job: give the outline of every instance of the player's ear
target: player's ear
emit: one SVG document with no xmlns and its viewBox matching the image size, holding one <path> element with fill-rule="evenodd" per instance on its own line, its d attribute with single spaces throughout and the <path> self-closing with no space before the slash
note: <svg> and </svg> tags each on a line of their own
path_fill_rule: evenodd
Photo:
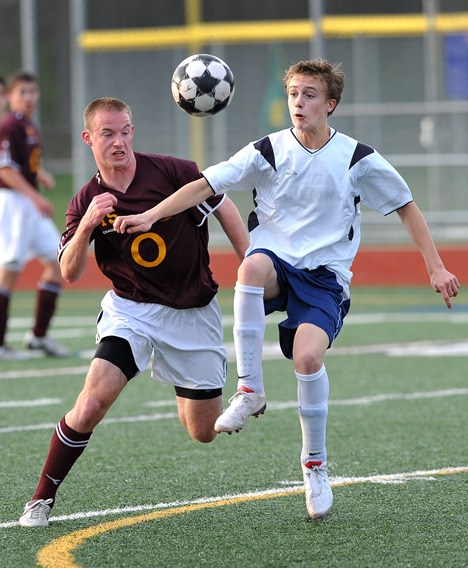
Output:
<svg viewBox="0 0 468 568">
<path fill-rule="evenodd" d="M 92 146 L 92 143 L 90 134 L 88 130 L 84 130 L 81 135 L 83 142 L 89 146 Z"/>
</svg>

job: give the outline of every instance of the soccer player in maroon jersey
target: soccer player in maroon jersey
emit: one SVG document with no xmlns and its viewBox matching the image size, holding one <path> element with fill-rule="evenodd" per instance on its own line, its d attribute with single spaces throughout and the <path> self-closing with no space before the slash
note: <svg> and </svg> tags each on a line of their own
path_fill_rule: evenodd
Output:
<svg viewBox="0 0 468 568">
<path fill-rule="evenodd" d="M 27 262 L 33 258 L 39 258 L 45 267 L 37 285 L 37 296 L 34 328 L 24 337 L 25 346 L 29 349 L 40 350 L 51 356 L 64 356 L 69 353 L 46 334 L 56 309 L 63 282 L 56 256 L 60 233 L 52 221 L 53 209 L 51 202 L 40 194 L 39 186 L 51 189 L 56 184 L 53 176 L 42 168 L 40 134 L 32 119 L 40 97 L 39 85 L 36 76 L 20 70 L 7 78 L 7 97 L 10 109 L 0 123 L 0 360 L 10 360 L 26 358 L 27 353 L 13 350 L 5 344 L 10 300 L 22 270 Z"/>
<path fill-rule="evenodd" d="M 0 75 L 0 122 L 6 114 L 8 110 L 8 102 L 6 94 L 6 81 L 4 77 Z"/>
<path fill-rule="evenodd" d="M 34 527 L 47 526 L 57 489 L 90 440 L 91 434 L 131 378 L 147 368 L 152 357 L 152 377 L 174 386 L 180 420 L 192 438 L 203 443 L 211 442 L 217 436 L 213 425 L 222 411 L 222 388 L 225 384 L 227 367 L 220 310 L 216 299 L 217 285 L 209 268 L 207 216 L 212 212 L 220 222 L 241 261 L 248 246 L 248 234 L 238 211 L 232 201 L 224 195 L 210 197 L 199 206 L 163 220 L 146 232 L 135 234 L 120 234 L 112 229 L 116 216 L 143 212 L 201 175 L 195 162 L 166 156 L 133 152 L 132 145 L 134 133 L 131 111 L 127 104 L 117 99 L 103 98 L 91 102 L 85 110 L 83 140 L 91 148 L 99 171 L 72 199 L 67 209 L 66 226 L 59 248 L 59 261 L 65 281 L 78 281 L 86 269 L 89 243 L 93 242 L 97 264 L 113 285 L 104 297 L 97 327 L 97 349 L 86 378 L 85 385 L 74 406 L 57 425 L 39 483 L 20 520 L 21 526 Z"/>
</svg>

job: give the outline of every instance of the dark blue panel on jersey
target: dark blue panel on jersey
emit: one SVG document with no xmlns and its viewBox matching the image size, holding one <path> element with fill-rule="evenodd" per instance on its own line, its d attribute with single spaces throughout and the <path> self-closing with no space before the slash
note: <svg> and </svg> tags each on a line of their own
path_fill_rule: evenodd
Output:
<svg viewBox="0 0 468 568">
<path fill-rule="evenodd" d="M 348 234 L 348 239 L 351 241 L 353 239 L 354 235 L 354 229 L 352 225 Z M 355 208 L 357 208 L 357 206 L 360 202 L 360 196 L 358 195 L 359 196 L 355 196 L 354 201 Z"/>
<path fill-rule="evenodd" d="M 254 230 L 259 224 L 258 216 L 257 215 L 255 211 L 253 211 L 249 214 L 247 223 L 248 231 L 250 232 Z"/>
<path fill-rule="evenodd" d="M 254 146 L 261 154 L 265 159 L 272 167 L 277 172 L 276 168 L 274 152 L 269 137 L 265 137 L 255 143 Z"/>
<path fill-rule="evenodd" d="M 258 217 L 255 211 L 253 211 L 249 214 L 248 218 L 248 222 L 247 225 L 249 233 L 259 225 Z M 258 206 L 257 205 L 256 197 L 257 193 L 256 189 L 254 187 L 253 194 L 253 199 L 254 207 Z"/>
<path fill-rule="evenodd" d="M 365 144 L 358 142 L 352 158 L 350 163 L 349 168 L 350 169 L 359 161 L 366 156 L 373 153 L 374 149 L 371 147 Z"/>
</svg>

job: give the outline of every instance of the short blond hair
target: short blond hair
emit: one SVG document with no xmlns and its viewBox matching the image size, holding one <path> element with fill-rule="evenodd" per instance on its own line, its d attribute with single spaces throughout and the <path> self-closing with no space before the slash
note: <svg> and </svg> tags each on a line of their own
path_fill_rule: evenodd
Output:
<svg viewBox="0 0 468 568">
<path fill-rule="evenodd" d="M 132 113 L 128 104 L 121 100 L 109 97 L 103 97 L 94 100 L 88 104 L 84 111 L 83 115 L 84 129 L 91 131 L 93 126 L 95 116 L 99 111 L 114 112 L 124 112 L 128 114 L 131 122 L 132 120 Z"/>
</svg>

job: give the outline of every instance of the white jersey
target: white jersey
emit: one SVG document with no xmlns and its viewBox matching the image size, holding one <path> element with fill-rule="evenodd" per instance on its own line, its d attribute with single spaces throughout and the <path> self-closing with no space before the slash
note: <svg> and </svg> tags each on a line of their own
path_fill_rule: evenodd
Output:
<svg viewBox="0 0 468 568">
<path fill-rule="evenodd" d="M 314 269 L 322 265 L 335 272 L 346 297 L 352 275 L 350 269 L 360 243 L 361 201 L 367 206 L 386 215 L 412 201 L 411 191 L 398 172 L 374 149 L 334 130 L 328 142 L 320 150 L 312 151 L 303 146 L 290 128 L 272 134 L 246 146 L 228 160 L 205 169 L 202 173 L 216 194 L 233 190 L 252 190 L 255 208 L 249 219 L 250 245 L 247 252 L 261 248 L 270 250 L 296 268 Z"/>
</svg>

